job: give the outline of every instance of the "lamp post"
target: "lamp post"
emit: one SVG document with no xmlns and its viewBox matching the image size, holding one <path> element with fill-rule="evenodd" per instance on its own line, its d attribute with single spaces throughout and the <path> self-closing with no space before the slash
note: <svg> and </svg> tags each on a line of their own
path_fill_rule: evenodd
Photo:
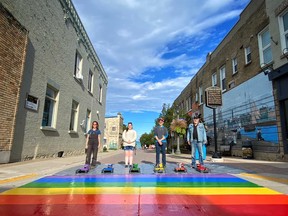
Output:
<svg viewBox="0 0 288 216">
<path fill-rule="evenodd" d="M 180 138 L 178 133 L 177 136 L 177 148 L 175 154 L 181 154 L 180 147 L 180 139 L 179 141 Z M 177 116 L 177 120 L 179 120 L 179 109 L 177 106 L 176 110 Z"/>
</svg>

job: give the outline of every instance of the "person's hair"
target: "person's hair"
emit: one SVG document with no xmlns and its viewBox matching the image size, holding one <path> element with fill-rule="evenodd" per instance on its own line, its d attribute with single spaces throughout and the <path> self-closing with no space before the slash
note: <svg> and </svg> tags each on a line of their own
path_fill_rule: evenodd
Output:
<svg viewBox="0 0 288 216">
<path fill-rule="evenodd" d="M 97 121 L 93 121 L 91 127 L 91 129 L 93 129 L 93 125 L 96 124 L 96 129 L 99 129 L 99 123 Z"/>
<path fill-rule="evenodd" d="M 126 132 L 129 130 L 128 125 L 131 124 L 133 126 L 132 122 L 128 122 L 126 130 Z"/>
</svg>

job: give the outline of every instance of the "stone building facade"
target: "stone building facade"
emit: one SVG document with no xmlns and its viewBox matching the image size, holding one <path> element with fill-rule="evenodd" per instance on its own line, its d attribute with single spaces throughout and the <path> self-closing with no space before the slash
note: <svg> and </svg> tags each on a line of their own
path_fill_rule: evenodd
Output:
<svg viewBox="0 0 288 216">
<path fill-rule="evenodd" d="M 174 102 L 174 106 L 178 106 L 183 112 L 188 112 L 191 108 L 193 103 L 198 103 L 200 111 L 208 127 L 208 134 L 213 141 L 214 139 L 213 109 L 206 106 L 205 94 L 205 90 L 212 87 L 220 89 L 222 96 L 222 106 L 215 107 L 217 128 L 217 142 L 219 151 L 229 148 L 231 155 L 238 156 L 243 156 L 242 147 L 246 144 L 252 145 L 253 149 L 254 158 L 269 160 L 288 160 L 287 153 L 287 141 L 284 145 L 282 132 L 281 119 L 279 112 L 279 101 L 277 100 L 275 87 L 269 78 L 270 66 L 276 63 L 279 65 L 286 64 L 287 59 L 279 54 L 279 34 L 279 22 L 270 6 L 280 5 L 283 1 L 261 0 L 251 0 L 240 16 L 239 20 L 213 52 L 207 54 L 206 61 L 197 73 L 191 80 Z M 208 151 L 215 151 L 214 141 L 208 148 Z"/>
<path fill-rule="evenodd" d="M 118 112 L 117 116 L 106 117 L 105 120 L 104 142 L 104 144 L 107 148 L 108 149 L 120 149 L 122 145 L 123 124 L 123 118 L 120 112 L 119 114 Z"/>
<path fill-rule="evenodd" d="M 1 27 L 0 31 L 1 37 L 0 49 L 1 63 L 1 70 L 4 74 L 5 79 L 1 79 L 1 86 L 6 90 L 1 92 L 1 101 L 7 109 L 1 109 L 1 116 L 5 116 L 7 127 L 1 126 L 0 153 L 1 163 L 33 159 L 41 157 L 54 157 L 64 155 L 84 154 L 85 142 L 85 134 L 90 127 L 93 120 L 99 121 L 100 130 L 104 132 L 104 124 L 106 100 L 106 93 L 108 78 L 76 11 L 71 0 L 32 1 L 0 0 L 1 6 Z"/>
</svg>

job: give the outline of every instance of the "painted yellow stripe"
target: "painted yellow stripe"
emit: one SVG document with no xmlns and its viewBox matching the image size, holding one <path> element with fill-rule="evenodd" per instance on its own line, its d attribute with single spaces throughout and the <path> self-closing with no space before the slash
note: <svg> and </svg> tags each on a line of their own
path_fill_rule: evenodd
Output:
<svg viewBox="0 0 288 216">
<path fill-rule="evenodd" d="M 241 173 L 240 175 L 244 176 L 258 179 L 267 180 L 280 183 L 287 184 L 288 184 L 288 179 L 279 178 L 266 176 L 257 175 L 257 174 Z"/>
<path fill-rule="evenodd" d="M 0 179 L 0 184 L 3 184 L 13 182 L 22 180 L 30 178 L 35 177 L 38 175 L 34 173 L 31 174 L 20 176 L 15 177 L 7 179 L 1 180 Z"/>
<path fill-rule="evenodd" d="M 259 195 L 268 194 L 282 194 L 276 191 L 266 188 L 221 188 L 201 188 L 203 187 L 195 188 L 166 188 L 144 187 L 146 188 L 136 187 L 95 187 L 93 188 L 17 188 L 9 190 L 0 195 L 47 195 L 70 194 L 70 195 L 77 194 L 169 194 L 196 195 L 231 195 L 250 194 L 256 195 L 261 194 Z"/>
</svg>

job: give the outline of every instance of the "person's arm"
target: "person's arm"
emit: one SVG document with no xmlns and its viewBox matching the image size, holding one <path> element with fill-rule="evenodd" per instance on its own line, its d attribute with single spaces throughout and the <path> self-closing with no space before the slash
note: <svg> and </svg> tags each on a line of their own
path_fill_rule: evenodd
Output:
<svg viewBox="0 0 288 216">
<path fill-rule="evenodd" d="M 169 129 L 165 128 L 165 134 L 163 139 L 162 137 L 163 141 L 165 138 L 165 141 L 168 137 L 168 130 Z"/>
<path fill-rule="evenodd" d="M 158 127 L 156 127 L 154 132 L 155 134 L 155 138 L 159 144 L 160 145 L 162 145 L 162 139 L 159 139 L 158 134 Z"/>
<path fill-rule="evenodd" d="M 101 132 L 98 136 L 98 149 L 99 149 L 101 145 L 100 141 L 101 143 Z"/>
<path fill-rule="evenodd" d="M 123 141 L 126 142 L 126 130 L 124 130 L 122 136 Z"/>
<path fill-rule="evenodd" d="M 190 139 L 191 141 L 190 135 L 191 137 L 190 128 L 190 124 L 187 131 L 187 137 L 186 138 L 189 145 L 190 145 Z"/>
<path fill-rule="evenodd" d="M 89 148 L 88 147 L 89 137 L 90 136 L 89 131 L 86 137 L 85 149 Z"/>
<path fill-rule="evenodd" d="M 207 138 L 206 129 L 204 125 L 203 124 L 204 128 L 203 132 L 204 131 L 203 133 L 204 139 L 204 144 L 208 143 L 207 142 Z"/>
</svg>

